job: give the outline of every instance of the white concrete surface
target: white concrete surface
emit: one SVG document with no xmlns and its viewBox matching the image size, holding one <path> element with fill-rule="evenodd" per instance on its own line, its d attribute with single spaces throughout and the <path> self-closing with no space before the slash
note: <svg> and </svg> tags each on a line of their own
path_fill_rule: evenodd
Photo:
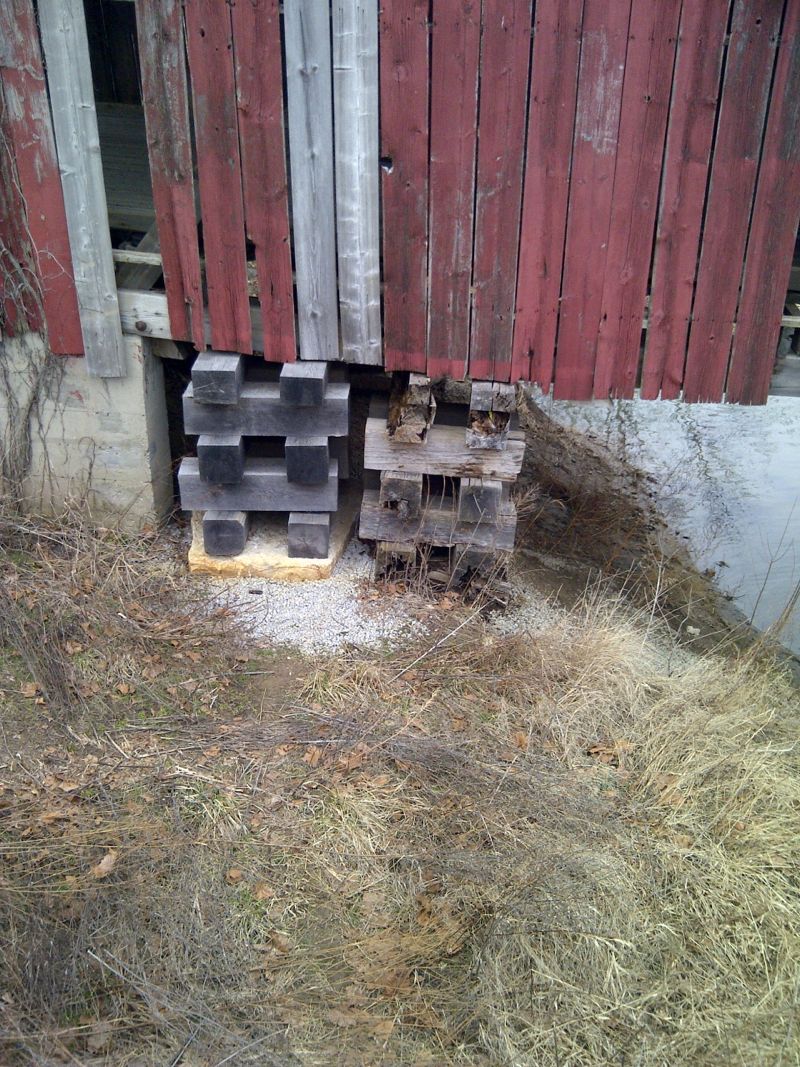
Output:
<svg viewBox="0 0 800 1067">
<path fill-rule="evenodd" d="M 170 453 L 162 366 L 145 338 L 125 337 L 126 377 L 106 380 L 89 376 L 84 358 L 46 357 L 40 336 L 29 334 L 0 342 L 0 447 L 7 450 L 30 429 L 31 452 L 23 485 L 23 501 L 32 512 L 59 513 L 68 502 L 86 508 L 98 522 L 131 531 L 160 522 L 169 512 L 173 498 Z M 35 402 L 37 378 L 40 382 L 39 397 Z"/>
</svg>

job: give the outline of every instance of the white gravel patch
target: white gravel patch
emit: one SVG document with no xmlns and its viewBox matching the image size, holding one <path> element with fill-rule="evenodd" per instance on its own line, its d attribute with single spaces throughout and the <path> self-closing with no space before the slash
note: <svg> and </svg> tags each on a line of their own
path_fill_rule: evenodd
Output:
<svg viewBox="0 0 800 1067">
<path fill-rule="evenodd" d="M 510 605 L 504 610 L 492 611 L 488 617 L 488 623 L 491 630 L 500 635 L 513 635 L 529 633 L 540 633 L 564 622 L 568 613 L 552 600 L 544 596 L 519 577 L 512 575 L 509 581 L 513 594 Z"/>
<path fill-rule="evenodd" d="M 223 607 L 234 614 L 246 632 L 248 640 L 267 645 L 287 645 L 304 652 L 332 653 L 347 647 L 365 650 L 395 647 L 427 632 L 427 628 L 418 616 L 424 613 L 424 601 L 414 594 L 378 595 L 369 582 L 373 563 L 364 545 L 352 540 L 329 579 L 317 581 L 287 582 L 254 578 L 230 578 L 209 580 L 213 607 Z"/>
</svg>

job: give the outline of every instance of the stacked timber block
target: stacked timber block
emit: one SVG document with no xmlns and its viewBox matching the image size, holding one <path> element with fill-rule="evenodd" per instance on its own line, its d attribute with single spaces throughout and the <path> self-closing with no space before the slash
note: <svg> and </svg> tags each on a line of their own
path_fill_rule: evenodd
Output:
<svg viewBox="0 0 800 1067">
<path fill-rule="evenodd" d="M 192 369 L 192 378 L 183 398 L 185 432 L 197 436 L 197 456 L 184 459 L 178 472 L 182 508 L 203 513 L 202 530 L 205 553 L 209 556 L 236 556 L 244 551 L 253 513 L 288 513 L 287 550 L 288 558 L 325 559 L 329 552 L 331 514 L 337 511 L 339 496 L 339 462 L 343 461 L 342 475 L 346 478 L 346 450 L 349 419 L 349 384 L 328 381 L 328 363 L 304 362 L 283 365 L 276 381 L 246 377 L 246 357 L 233 353 L 210 352 L 199 355 Z"/>
<path fill-rule="evenodd" d="M 396 567 L 409 568 L 435 553 L 450 582 L 503 567 L 514 546 L 517 517 L 510 490 L 521 469 L 525 447 L 524 436 L 515 421 L 516 394 L 513 385 L 485 382 L 472 383 L 470 405 L 435 405 L 429 378 L 419 375 L 396 376 L 387 406 L 373 400 L 366 428 L 364 467 L 374 482 L 365 489 L 360 518 L 360 537 L 376 542 L 376 575 Z"/>
</svg>

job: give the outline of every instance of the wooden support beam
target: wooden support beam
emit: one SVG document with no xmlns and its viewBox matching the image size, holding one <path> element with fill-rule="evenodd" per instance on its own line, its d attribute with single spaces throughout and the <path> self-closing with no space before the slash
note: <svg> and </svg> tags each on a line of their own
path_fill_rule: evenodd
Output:
<svg viewBox="0 0 800 1067">
<path fill-rule="evenodd" d="M 182 509 L 187 510 L 219 509 L 229 511 L 336 511 L 338 498 L 338 463 L 331 459 L 327 484 L 320 486 L 309 486 L 293 484 L 288 481 L 284 462 L 278 459 L 246 459 L 242 481 L 237 485 L 212 485 L 202 480 L 197 459 L 190 456 L 182 461 L 178 476 Z"/>
<path fill-rule="evenodd" d="M 394 569 L 405 569 L 415 566 L 417 561 L 417 549 L 415 544 L 411 542 L 400 542 L 383 540 L 377 542 L 374 568 L 376 577 L 379 577 L 388 571 Z"/>
<path fill-rule="evenodd" d="M 322 404 L 315 408 L 291 408 L 281 400 L 278 383 L 260 382 L 245 382 L 241 387 L 237 404 L 213 406 L 197 402 L 194 398 L 193 385 L 189 385 L 184 393 L 183 406 L 185 432 L 192 434 L 213 433 L 238 433 L 248 436 L 269 436 L 284 437 L 292 435 L 342 437 L 348 435 L 349 383 L 333 383 L 328 386 Z"/>
<path fill-rule="evenodd" d="M 509 431 L 506 451 L 468 449 L 465 443 L 463 427 L 436 425 L 429 432 L 424 446 L 397 443 L 389 439 L 383 418 L 370 416 L 366 426 L 364 467 L 369 470 L 388 470 L 406 473 L 419 473 L 458 477 L 492 478 L 510 482 L 514 482 L 521 468 L 525 447 L 524 434 L 517 430 Z"/>
<path fill-rule="evenodd" d="M 325 559 L 329 553 L 330 531 L 330 513 L 291 512 L 289 516 L 288 525 L 288 557 L 295 558 Z"/>
<path fill-rule="evenodd" d="M 379 500 L 382 506 L 395 511 L 403 518 L 414 518 L 419 514 L 422 502 L 423 474 L 410 474 L 393 471 L 381 471 L 380 478 Z"/>
<path fill-rule="evenodd" d="M 244 440 L 241 435 L 231 434 L 206 434 L 199 437 L 197 445 L 198 464 L 200 476 L 204 481 L 216 484 L 237 484 L 241 481 L 244 471 Z"/>
<path fill-rule="evenodd" d="M 403 542 L 409 544 L 427 544 L 444 547 L 463 545 L 492 550 L 513 550 L 516 526 L 516 511 L 511 501 L 506 501 L 502 506 L 496 523 L 467 523 L 459 521 L 457 502 L 451 498 L 437 506 L 429 505 L 415 518 L 404 519 L 395 511 L 388 510 L 380 504 L 378 491 L 365 489 L 361 511 L 359 536 L 366 540 Z"/>
<path fill-rule="evenodd" d="M 328 365 L 323 362 L 313 361 L 283 365 L 280 375 L 280 396 L 283 403 L 297 407 L 319 406 L 324 400 L 328 378 Z"/>
<path fill-rule="evenodd" d="M 205 552 L 210 556 L 223 557 L 239 555 L 244 549 L 247 539 L 249 516 L 246 511 L 233 511 L 207 510 L 203 517 L 203 540 Z"/>
<path fill-rule="evenodd" d="M 55 139 L 57 148 L 87 366 L 91 376 L 113 378 L 126 376 L 125 347 L 121 329 L 110 237 L 86 26 L 82 0 L 40 0 L 38 10 L 41 38 L 45 56 Z"/>
<path fill-rule="evenodd" d="M 286 436 L 285 445 L 285 454 L 287 475 L 289 482 L 305 485 L 319 485 L 327 480 L 330 461 L 329 439 L 324 436 Z"/>
<path fill-rule="evenodd" d="M 495 522 L 498 518 L 503 500 L 503 485 L 500 481 L 469 478 L 462 478 L 460 482 L 458 509 L 459 520 L 466 522 Z"/>
<path fill-rule="evenodd" d="M 387 431 L 390 439 L 399 443 L 416 444 L 423 444 L 434 421 L 436 410 L 436 401 L 432 393 L 430 377 L 416 373 L 396 373 L 393 377 L 389 400 L 387 423 Z"/>
<path fill-rule="evenodd" d="M 243 364 L 243 357 L 235 353 L 208 352 L 199 354 L 192 368 L 192 394 L 196 403 L 216 405 L 234 405 L 238 402 L 244 375 Z"/>
</svg>

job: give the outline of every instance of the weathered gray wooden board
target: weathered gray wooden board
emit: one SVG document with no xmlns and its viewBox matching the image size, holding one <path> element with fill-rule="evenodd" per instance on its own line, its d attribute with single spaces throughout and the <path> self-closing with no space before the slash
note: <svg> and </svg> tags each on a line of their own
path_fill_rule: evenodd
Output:
<svg viewBox="0 0 800 1067">
<path fill-rule="evenodd" d="M 246 459 L 242 481 L 236 485 L 211 485 L 201 479 L 197 458 L 189 457 L 182 461 L 178 475 L 181 503 L 181 507 L 186 510 L 257 511 L 283 511 L 327 512 L 336 510 L 338 499 L 338 462 L 331 459 L 327 485 L 310 486 L 288 483 L 284 461 L 272 459 Z"/>
<path fill-rule="evenodd" d="M 416 518 L 403 518 L 399 513 L 380 504 L 378 491 L 365 489 L 360 518 L 359 535 L 362 539 L 410 543 L 421 543 L 439 546 L 467 545 L 498 550 L 513 549 L 516 529 L 516 511 L 512 501 L 506 501 L 501 509 L 496 523 L 466 523 L 459 521 L 457 502 L 453 499 L 438 506 L 427 505 Z"/>
<path fill-rule="evenodd" d="M 366 469 L 493 479 L 510 482 L 515 480 L 521 468 L 525 447 L 524 434 L 520 431 L 511 431 L 506 452 L 467 449 L 463 427 L 436 424 L 429 430 L 425 444 L 406 444 L 390 440 L 384 420 L 379 417 L 369 417 L 366 427 L 364 465 Z"/>
<path fill-rule="evenodd" d="M 249 525 L 249 516 L 247 512 L 241 511 L 230 512 L 217 510 L 209 510 L 204 513 L 202 526 L 205 552 L 209 555 L 222 557 L 238 555 L 245 549 Z"/>
<path fill-rule="evenodd" d="M 329 5 L 318 0 L 290 0 L 284 7 L 289 150 L 292 190 L 292 215 L 294 239 L 300 359 L 330 360 L 339 358 L 336 265 L 330 22 Z"/>
<path fill-rule="evenodd" d="M 336 217 L 339 279 L 339 303 L 343 359 L 349 362 L 380 365 L 382 357 L 380 308 L 379 215 L 378 54 L 378 4 L 373 0 L 332 0 L 336 184 Z"/>
<path fill-rule="evenodd" d="M 278 383 L 245 381 L 240 390 L 238 403 L 234 405 L 205 405 L 195 401 L 192 384 L 188 385 L 183 397 L 184 429 L 188 434 L 241 434 L 245 436 L 270 436 L 283 437 L 292 435 L 338 437 L 348 435 L 349 419 L 348 415 L 350 387 L 348 383 L 332 383 L 328 385 L 323 403 L 316 408 L 289 408 L 281 401 Z"/>
<path fill-rule="evenodd" d="M 90 375 L 98 377 L 122 377 L 126 376 L 125 349 L 121 328 L 109 229 L 106 199 L 84 10 L 82 0 L 40 0 L 38 11 L 42 43 L 45 56 L 54 129 L 87 365 Z"/>
<path fill-rule="evenodd" d="M 307 558 L 326 559 L 329 553 L 330 531 L 330 514 L 293 512 L 289 514 L 287 537 L 288 558 Z"/>
</svg>

